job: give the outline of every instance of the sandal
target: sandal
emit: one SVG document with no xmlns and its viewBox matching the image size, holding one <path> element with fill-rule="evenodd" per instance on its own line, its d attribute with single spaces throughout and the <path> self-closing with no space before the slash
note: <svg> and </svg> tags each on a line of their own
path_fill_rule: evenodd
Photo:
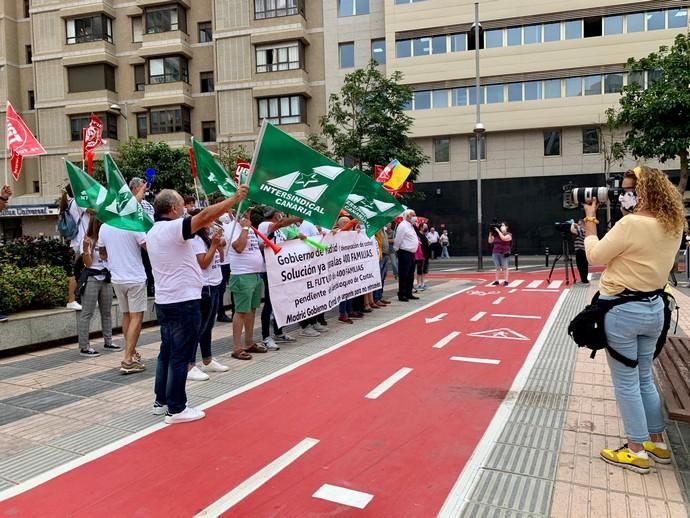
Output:
<svg viewBox="0 0 690 518">
<path fill-rule="evenodd" d="M 238 353 L 235 352 L 231 353 L 231 357 L 241 360 L 251 360 L 252 358 L 251 354 L 250 354 L 245 351 L 241 351 Z"/>
<path fill-rule="evenodd" d="M 244 349 L 245 352 L 262 353 L 267 353 L 268 349 L 263 345 L 258 343 L 254 343 L 253 345 L 249 347 Z"/>
</svg>

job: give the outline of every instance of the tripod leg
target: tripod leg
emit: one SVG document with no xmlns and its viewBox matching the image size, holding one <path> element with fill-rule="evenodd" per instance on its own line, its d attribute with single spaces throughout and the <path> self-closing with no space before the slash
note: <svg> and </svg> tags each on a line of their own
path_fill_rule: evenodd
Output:
<svg viewBox="0 0 690 518">
<path fill-rule="evenodd" d="M 562 255 L 558 255 L 554 260 L 551 267 L 549 274 L 547 278 L 547 282 L 550 283 L 552 278 L 553 272 L 559 260 L 561 259 Z"/>
</svg>

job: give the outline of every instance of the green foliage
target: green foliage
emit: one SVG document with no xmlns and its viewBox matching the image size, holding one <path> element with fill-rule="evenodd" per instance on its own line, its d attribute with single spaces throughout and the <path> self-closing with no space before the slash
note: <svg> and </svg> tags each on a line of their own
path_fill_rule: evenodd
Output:
<svg viewBox="0 0 690 518">
<path fill-rule="evenodd" d="M 623 145 L 634 157 L 656 158 L 663 162 L 679 158 L 681 165 L 681 176 L 678 188 L 682 192 L 686 190 L 688 179 L 688 150 L 690 143 L 690 34 L 679 34 L 671 47 L 661 46 L 658 51 L 638 60 L 634 58 L 629 59 L 626 66 L 629 72 L 653 71 L 657 77 L 649 80 L 646 90 L 634 82 L 624 87 L 617 109 L 607 110 L 607 116 L 612 126 L 627 128 Z"/>
<path fill-rule="evenodd" d="M 23 268 L 8 264 L 0 264 L 0 312 L 15 312 L 25 309 L 47 308 L 64 306 L 67 300 L 68 280 L 63 269 L 59 267 L 45 265 Z"/>
<path fill-rule="evenodd" d="M 402 80 L 402 74 L 396 71 L 388 78 L 380 72 L 375 62 L 371 61 L 367 68 L 358 69 L 346 76 L 340 93 L 331 95 L 327 114 L 320 119 L 322 131 L 336 157 L 352 159 L 356 167 L 363 171 L 371 171 L 374 165 L 386 165 L 394 158 L 413 170 L 409 179 L 414 180 L 418 173 L 418 169 L 430 159 L 408 135 L 413 120 L 402 108 L 413 99 L 409 86 L 398 83 Z M 317 144 L 319 138 L 313 137 Z"/>
<path fill-rule="evenodd" d="M 5 243 L 0 249 L 0 265 L 9 265 L 22 268 L 43 265 L 55 266 L 63 270 L 63 275 L 71 272 L 74 255 L 69 245 L 60 240 L 42 237 L 23 236 Z"/>
<path fill-rule="evenodd" d="M 231 176 L 234 180 L 234 176 L 236 168 L 236 162 L 239 161 L 251 162 L 251 154 L 244 145 L 238 145 L 238 146 L 219 143 L 218 146 L 218 155 L 217 159 L 225 169 Z"/>
</svg>

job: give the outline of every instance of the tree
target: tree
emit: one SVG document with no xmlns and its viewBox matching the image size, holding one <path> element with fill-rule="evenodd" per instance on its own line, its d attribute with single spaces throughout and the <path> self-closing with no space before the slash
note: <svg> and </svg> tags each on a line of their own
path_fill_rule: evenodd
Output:
<svg viewBox="0 0 690 518">
<path fill-rule="evenodd" d="M 688 181 L 688 149 L 690 145 L 690 34 L 678 34 L 672 47 L 661 46 L 658 51 L 638 60 L 634 58 L 628 59 L 626 67 L 630 73 L 628 85 L 623 88 L 618 108 L 607 113 L 611 126 L 626 129 L 623 145 L 635 157 L 656 158 L 663 163 L 669 160 L 680 158 L 680 177 L 678 188 L 682 195 L 686 189 Z M 648 77 L 647 88 L 643 87 L 645 71 Z"/>
<path fill-rule="evenodd" d="M 244 145 L 224 145 L 220 143 L 218 145 L 218 160 L 233 178 L 236 170 L 236 162 L 239 161 L 250 162 L 251 158 L 251 154 Z"/>
<path fill-rule="evenodd" d="M 371 61 L 367 68 L 359 69 L 347 75 L 339 94 L 332 94 L 329 99 L 328 113 L 320 119 L 323 134 L 336 157 L 352 160 L 361 171 L 372 170 L 374 165 L 385 165 L 395 158 L 412 169 L 411 180 L 417 177 L 419 167 L 428 162 L 428 158 L 421 149 L 408 135 L 413 120 L 402 108 L 412 100 L 412 92 L 408 86 L 400 84 L 402 74 L 396 71 L 388 79 L 380 72 L 375 62 Z M 318 137 L 312 137 L 313 142 L 319 142 Z"/>
</svg>

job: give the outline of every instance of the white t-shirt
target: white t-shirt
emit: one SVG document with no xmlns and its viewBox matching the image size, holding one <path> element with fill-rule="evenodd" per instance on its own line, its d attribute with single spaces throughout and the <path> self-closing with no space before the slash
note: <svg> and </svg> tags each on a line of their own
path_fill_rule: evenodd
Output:
<svg viewBox="0 0 690 518">
<path fill-rule="evenodd" d="M 203 277 L 205 286 L 218 286 L 222 281 L 222 272 L 220 266 L 220 254 L 218 250 L 216 250 L 213 259 L 207 268 L 202 270 Z M 202 238 L 196 235 L 192 241 L 192 246 L 194 250 L 195 254 L 206 254 L 208 250 L 206 244 Z"/>
<path fill-rule="evenodd" d="M 83 209 L 77 205 L 76 201 L 73 199 L 69 201 L 67 210 L 74 220 L 78 228 L 78 232 L 75 238 L 70 241 L 70 246 L 78 253 L 82 253 L 82 245 L 83 239 L 87 232 L 90 221 L 90 215 Z"/>
<path fill-rule="evenodd" d="M 101 260 L 100 253 L 100 245 L 98 244 L 92 245 L 91 252 L 91 257 L 92 263 L 89 268 L 95 270 L 102 270 L 108 267 L 108 265 L 105 261 Z M 105 280 L 105 275 L 94 275 L 93 278 L 100 281 Z"/>
<path fill-rule="evenodd" d="M 247 244 L 242 253 L 237 253 L 232 246 L 228 246 L 228 255 L 230 262 L 231 273 L 235 275 L 251 273 L 260 273 L 265 271 L 264 259 L 259 246 L 259 240 L 254 231 L 250 228 L 248 232 Z M 229 242 L 231 243 L 238 240 L 242 232 L 242 228 L 238 222 Z"/>
<path fill-rule="evenodd" d="M 194 236 L 191 232 L 191 217 L 157 221 L 147 234 L 147 248 L 155 281 L 155 304 L 168 304 L 200 299 L 204 282 L 201 268 L 198 263 L 191 241 Z"/>
<path fill-rule="evenodd" d="M 257 230 L 264 235 L 268 237 L 270 225 L 273 223 L 269 221 L 265 221 L 260 223 Z M 285 235 L 279 230 L 274 231 L 274 235 L 272 241 L 277 244 L 279 244 L 286 241 Z"/>
<path fill-rule="evenodd" d="M 304 220 L 299 227 L 300 232 L 306 237 L 312 237 L 321 235 L 317 227 L 311 223 Z"/>
<path fill-rule="evenodd" d="M 230 234 L 233 225 L 233 221 L 228 215 L 223 218 L 225 219 L 221 218 L 223 230 L 223 238 L 226 243 L 224 250 L 224 254 L 223 259 L 221 262 L 222 265 L 229 265 L 230 263 L 229 253 L 230 243 Z M 239 227 L 239 222 L 237 224 Z"/>
<path fill-rule="evenodd" d="M 106 248 L 108 256 L 108 267 L 111 272 L 113 284 L 129 284 L 146 282 L 146 274 L 141 255 L 141 247 L 146 241 L 146 234 L 142 232 L 135 232 L 119 229 L 103 223 L 99 231 L 99 243 Z"/>
<path fill-rule="evenodd" d="M 439 240 L 439 236 L 438 232 L 434 231 L 435 232 L 428 232 L 426 236 L 428 240 L 429 243 L 432 244 L 437 243 Z"/>
</svg>

